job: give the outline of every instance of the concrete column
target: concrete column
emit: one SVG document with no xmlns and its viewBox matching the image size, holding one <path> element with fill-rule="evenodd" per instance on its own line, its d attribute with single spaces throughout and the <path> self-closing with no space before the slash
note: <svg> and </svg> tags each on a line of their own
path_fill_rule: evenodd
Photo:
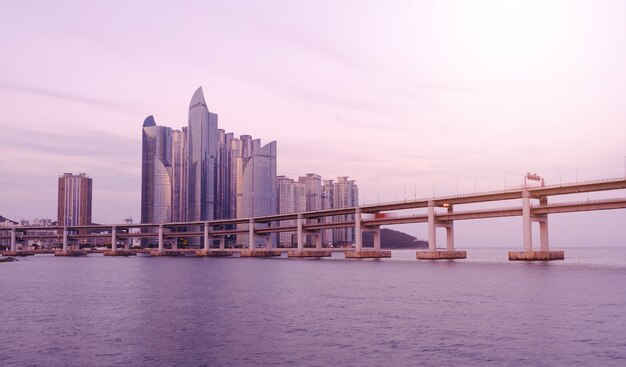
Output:
<svg viewBox="0 0 626 367">
<path fill-rule="evenodd" d="M 209 242 L 210 244 L 209 235 L 209 222 L 205 222 L 204 225 L 204 234 L 203 232 L 204 238 L 203 237 L 204 245 L 204 251 L 207 252 L 209 251 Z"/>
<path fill-rule="evenodd" d="M 436 251 L 436 235 L 435 214 L 435 210 L 434 206 L 435 204 L 433 200 L 428 201 L 428 235 L 429 251 Z"/>
<path fill-rule="evenodd" d="M 360 208 L 356 208 L 355 213 L 355 231 L 356 243 L 355 250 L 358 251 L 362 251 L 362 240 L 361 219 L 361 210 Z"/>
<path fill-rule="evenodd" d="M 540 237 L 540 251 L 549 251 L 548 230 L 548 215 L 546 214 L 539 223 Z M 548 205 L 548 201 L 547 197 L 540 199 L 540 206 L 544 206 Z"/>
<path fill-rule="evenodd" d="M 547 215 L 544 219 L 539 222 L 540 238 L 540 250 L 543 251 L 549 251 L 548 234 L 548 230 Z"/>
<path fill-rule="evenodd" d="M 158 251 L 159 253 L 163 253 L 164 251 L 164 232 L 163 225 L 159 225 L 158 232 Z"/>
<path fill-rule="evenodd" d="M 117 230 L 115 226 L 112 226 L 111 237 L 111 247 L 112 251 L 116 251 L 117 249 Z"/>
<path fill-rule="evenodd" d="M 268 249 L 272 249 L 272 238 L 271 234 L 270 234 L 265 237 L 265 248 Z"/>
<path fill-rule="evenodd" d="M 125 242 L 124 245 L 124 249 L 127 251 L 129 251 L 131 246 L 132 238 L 128 237 Z"/>
<path fill-rule="evenodd" d="M 376 251 L 380 251 L 381 247 L 381 232 L 380 228 L 377 228 L 374 232 L 373 238 L 374 244 L 374 250 Z"/>
<path fill-rule="evenodd" d="M 446 225 L 447 243 L 447 251 L 454 251 L 454 224 L 451 220 L 450 223 Z"/>
<path fill-rule="evenodd" d="M 63 230 L 63 251 L 65 254 L 68 250 L 68 232 L 67 227 L 64 227 Z"/>
<path fill-rule="evenodd" d="M 253 218 L 250 218 L 249 223 L 249 248 L 251 251 L 254 250 L 255 246 L 254 224 L 254 222 Z"/>
<path fill-rule="evenodd" d="M 16 230 L 17 229 L 13 228 L 11 230 L 11 236 L 10 251 L 12 252 L 16 252 Z"/>
<path fill-rule="evenodd" d="M 524 251 L 529 252 L 533 251 L 532 238 L 532 225 L 530 205 L 530 192 L 525 189 L 522 193 L 522 204 L 523 226 L 523 241 Z"/>
<path fill-rule="evenodd" d="M 224 250 L 225 248 L 225 236 L 221 236 L 219 240 L 219 248 L 220 250 Z"/>
<path fill-rule="evenodd" d="M 317 250 L 321 250 L 322 248 L 322 243 L 321 232 L 319 231 L 314 235 L 315 246 Z"/>
<path fill-rule="evenodd" d="M 298 214 L 297 217 L 297 243 L 298 251 L 303 251 L 304 242 L 303 229 L 303 218 L 302 214 Z"/>
</svg>

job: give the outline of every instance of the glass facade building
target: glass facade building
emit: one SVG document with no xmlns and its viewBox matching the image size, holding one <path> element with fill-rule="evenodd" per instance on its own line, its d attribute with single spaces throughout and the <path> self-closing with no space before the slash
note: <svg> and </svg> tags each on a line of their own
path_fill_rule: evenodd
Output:
<svg viewBox="0 0 626 367">
<path fill-rule="evenodd" d="M 88 177 L 85 173 L 74 175 L 70 173 L 66 173 L 58 178 L 58 212 L 57 221 L 58 225 L 69 226 L 77 226 L 90 225 L 92 222 L 92 179 Z"/>
<path fill-rule="evenodd" d="M 275 141 L 269 143 L 261 147 L 259 139 L 252 140 L 247 136 L 242 136 L 242 154 L 246 154 L 236 160 L 237 164 L 237 184 L 236 201 L 237 205 L 236 212 L 238 218 L 244 218 L 275 214 L 277 213 L 276 158 L 276 149 L 277 145 Z M 237 244 L 244 246 L 249 244 L 249 239 L 247 235 L 238 235 Z M 256 239 L 256 243 L 261 245 L 265 244 L 265 239 Z M 275 239 L 271 241 L 275 244 Z"/>
<path fill-rule="evenodd" d="M 142 190 L 141 223 L 163 223 L 171 221 L 172 215 L 172 179 L 171 175 L 172 149 L 172 129 L 167 127 L 157 126 L 153 116 L 148 116 L 144 121 L 142 133 Z"/>
<path fill-rule="evenodd" d="M 142 223 L 158 223 L 224 219 L 277 213 L 276 184 L 276 141 L 261 147 L 260 141 L 245 134 L 236 139 L 233 134 L 218 128 L 218 114 L 209 112 L 201 86 L 191 98 L 188 115 L 188 125 L 179 130 L 156 125 L 153 116 L 146 118 L 143 125 L 142 142 Z M 201 245 L 201 238 L 193 238 L 188 242 L 193 246 Z"/>
<path fill-rule="evenodd" d="M 187 213 L 189 221 L 200 220 L 214 220 L 216 190 L 218 135 L 218 115 L 209 112 L 203 95 L 202 86 L 194 93 L 189 106 L 189 115 L 187 131 L 187 147 L 188 151 L 187 172 Z"/>
</svg>

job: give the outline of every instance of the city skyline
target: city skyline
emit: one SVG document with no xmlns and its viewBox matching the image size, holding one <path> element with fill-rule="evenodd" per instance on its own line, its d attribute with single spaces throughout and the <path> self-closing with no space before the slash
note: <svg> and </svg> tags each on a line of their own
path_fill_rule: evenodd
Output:
<svg viewBox="0 0 626 367">
<path fill-rule="evenodd" d="M 0 4 L 3 33 L 15 35 L 0 41 L 6 56 L 0 63 L 0 96 L 7 106 L 0 114 L 0 172 L 0 214 L 13 220 L 55 215 L 56 178 L 60 172 L 88 172 L 94 180 L 94 221 L 105 223 L 140 217 L 141 147 L 137 124 L 152 110 L 157 121 L 169 126 L 184 126 L 189 91 L 205 84 L 205 97 L 232 131 L 244 131 L 265 141 L 278 140 L 281 145 L 276 174 L 297 177 L 303 170 L 329 177 L 348 175 L 359 182 L 361 204 L 517 187 L 526 171 L 537 172 L 550 184 L 625 175 L 626 108 L 621 101 L 626 94 L 625 51 L 621 45 L 625 27 L 622 18 L 626 5 L 619 2 L 529 2 L 513 4 L 505 2 L 361 4 L 349 3 L 230 4 L 224 1 L 196 5 L 193 12 L 167 4 L 73 4 L 61 1 L 50 4 Z M 626 236 L 619 228 L 626 214 L 622 211 L 556 216 L 551 221 L 553 246 L 624 243 Z M 514 219 L 486 221 L 457 229 L 458 245 L 516 245 L 521 225 Z M 397 228 L 425 239 L 426 227 L 417 225 Z M 213 14 L 213 22 L 200 22 L 205 14 Z M 170 12 L 177 12 L 177 22 L 170 22 Z M 588 227 L 602 228 L 600 237 Z"/>
</svg>

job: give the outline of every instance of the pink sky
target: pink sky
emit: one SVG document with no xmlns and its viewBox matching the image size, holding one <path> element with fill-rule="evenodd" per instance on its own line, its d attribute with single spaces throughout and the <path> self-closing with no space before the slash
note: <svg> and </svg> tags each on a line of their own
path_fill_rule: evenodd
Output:
<svg viewBox="0 0 626 367">
<path fill-rule="evenodd" d="M 268 1 L 134 1 L 130 2 L 27 1 L 0 3 L 0 102 L 0 214 L 13 219 L 56 216 L 56 177 L 64 172 L 87 172 L 94 180 L 94 221 L 111 223 L 129 216 L 140 218 L 141 123 L 151 113 L 159 124 L 177 128 L 186 125 L 188 103 L 197 86 L 203 86 L 209 110 L 219 114 L 219 128 L 278 142 L 278 173 L 294 177 L 314 171 L 328 179 L 344 174 L 358 181 L 362 202 L 391 201 L 398 199 L 500 189 L 519 185 L 525 171 L 542 174 L 548 183 L 626 176 L 626 47 L 626 3 L 619 1 Z M 550 245 L 626 245 L 626 210 L 551 216 Z M 521 246 L 521 218 L 460 222 L 457 226 L 457 246 Z M 425 239 L 425 224 L 398 228 Z M 626 196 L 623 190 L 610 196 Z"/>
</svg>

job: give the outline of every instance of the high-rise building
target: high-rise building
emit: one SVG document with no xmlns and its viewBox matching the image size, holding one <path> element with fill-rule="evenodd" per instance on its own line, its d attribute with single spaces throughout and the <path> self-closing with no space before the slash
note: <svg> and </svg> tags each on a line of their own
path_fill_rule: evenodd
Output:
<svg viewBox="0 0 626 367">
<path fill-rule="evenodd" d="M 306 196 L 306 211 L 313 211 L 320 210 L 322 207 L 321 201 L 322 195 L 321 176 L 314 173 L 309 173 L 305 176 L 298 177 L 298 182 L 305 184 Z"/>
<path fill-rule="evenodd" d="M 171 171 L 172 193 L 172 204 L 171 221 L 176 222 L 182 222 L 187 221 L 187 153 L 187 128 L 183 126 L 182 130 L 172 130 L 172 150 Z"/>
<path fill-rule="evenodd" d="M 278 213 L 281 214 L 297 213 L 306 211 L 306 188 L 305 183 L 297 182 L 285 176 L 277 176 L 277 183 Z M 296 232 L 281 232 L 279 236 L 279 244 L 286 247 L 297 244 Z M 283 221 L 282 220 L 281 225 L 293 225 L 297 223 L 293 220 Z"/>
<path fill-rule="evenodd" d="M 338 177 L 337 182 L 330 180 L 322 180 L 320 175 L 310 173 L 305 176 L 298 177 L 298 181 L 305 193 L 305 203 L 303 209 L 295 210 L 295 212 L 311 211 L 341 208 L 358 207 L 358 188 L 354 180 L 349 180 L 347 176 Z M 323 244 L 352 244 L 355 238 L 355 230 L 352 228 L 338 228 L 336 229 L 327 229 L 320 232 L 321 240 Z M 289 190 L 293 190 L 293 180 L 280 175 L 277 186 L 279 191 L 279 202 L 278 202 L 280 213 L 288 213 L 293 207 L 292 203 L 293 199 Z M 334 216 L 332 221 L 348 221 L 354 219 L 354 214 Z M 305 236 L 305 244 L 312 245 L 314 240 L 313 236 Z M 280 242 L 282 244 L 290 238 L 281 235 Z M 329 218 L 324 217 L 320 219 L 322 223 L 329 221 Z"/>
<path fill-rule="evenodd" d="M 90 225 L 92 222 L 92 179 L 88 177 L 85 173 L 74 175 L 70 173 L 64 173 L 58 180 L 58 209 L 57 224 L 67 226 L 77 226 Z"/>
<path fill-rule="evenodd" d="M 313 211 L 320 210 L 322 207 L 321 199 L 322 201 L 322 195 L 321 176 L 314 173 L 309 173 L 305 176 L 298 177 L 298 182 L 305 184 L 306 200 L 306 211 Z M 314 239 L 312 235 L 307 235 L 304 240 L 306 245 L 311 245 L 314 243 Z M 318 220 L 317 219 L 307 219 L 306 223 L 312 223 Z"/>
<path fill-rule="evenodd" d="M 172 128 L 161 126 L 157 126 L 153 116 L 148 116 L 143 123 L 142 136 L 142 182 L 141 223 L 163 223 L 171 221 L 172 215 Z"/>
<path fill-rule="evenodd" d="M 252 140 L 247 137 L 242 136 L 242 157 L 237 158 L 237 181 L 236 185 L 237 189 L 236 195 L 237 205 L 236 214 L 238 218 L 243 218 L 275 214 L 277 213 L 276 160 L 276 141 L 271 142 L 261 147 L 259 139 Z M 248 235 L 240 235 L 237 239 L 238 244 L 245 245 L 249 243 Z M 264 239 L 256 239 L 256 244 L 264 244 Z"/>
<path fill-rule="evenodd" d="M 209 113 L 201 86 L 194 93 L 189 106 L 189 113 L 187 133 L 187 147 L 188 151 L 187 172 L 187 208 L 188 220 L 214 220 L 216 190 L 218 135 L 218 115 L 210 112 Z"/>
<path fill-rule="evenodd" d="M 358 206 L 358 188 L 354 180 L 348 180 L 348 176 L 341 176 L 343 177 L 338 177 L 337 182 L 333 183 L 333 208 L 345 208 Z M 355 238 L 355 228 L 339 228 L 337 229 L 333 229 L 333 243 L 352 244 Z M 354 214 L 335 216 L 334 221 L 354 220 Z"/>
<path fill-rule="evenodd" d="M 322 191 L 322 197 L 321 202 L 322 206 L 322 210 L 331 209 L 333 208 L 333 180 L 323 180 Z M 333 244 L 333 233 L 332 229 L 325 229 L 321 231 L 322 244 Z M 325 223 L 331 220 L 325 217 L 320 220 Z"/>
<path fill-rule="evenodd" d="M 277 210 L 276 203 L 276 141 L 261 147 L 260 141 L 245 134 L 236 139 L 233 133 L 227 133 L 222 129 L 218 129 L 218 116 L 208 110 L 201 86 L 195 91 L 189 106 L 188 125 L 179 130 L 157 125 L 151 115 L 144 121 L 142 145 L 142 223 L 154 223 L 177 222 L 234 218 L 238 217 L 275 214 Z M 201 244 L 201 239 L 195 238 L 188 243 L 193 246 Z"/>
</svg>

